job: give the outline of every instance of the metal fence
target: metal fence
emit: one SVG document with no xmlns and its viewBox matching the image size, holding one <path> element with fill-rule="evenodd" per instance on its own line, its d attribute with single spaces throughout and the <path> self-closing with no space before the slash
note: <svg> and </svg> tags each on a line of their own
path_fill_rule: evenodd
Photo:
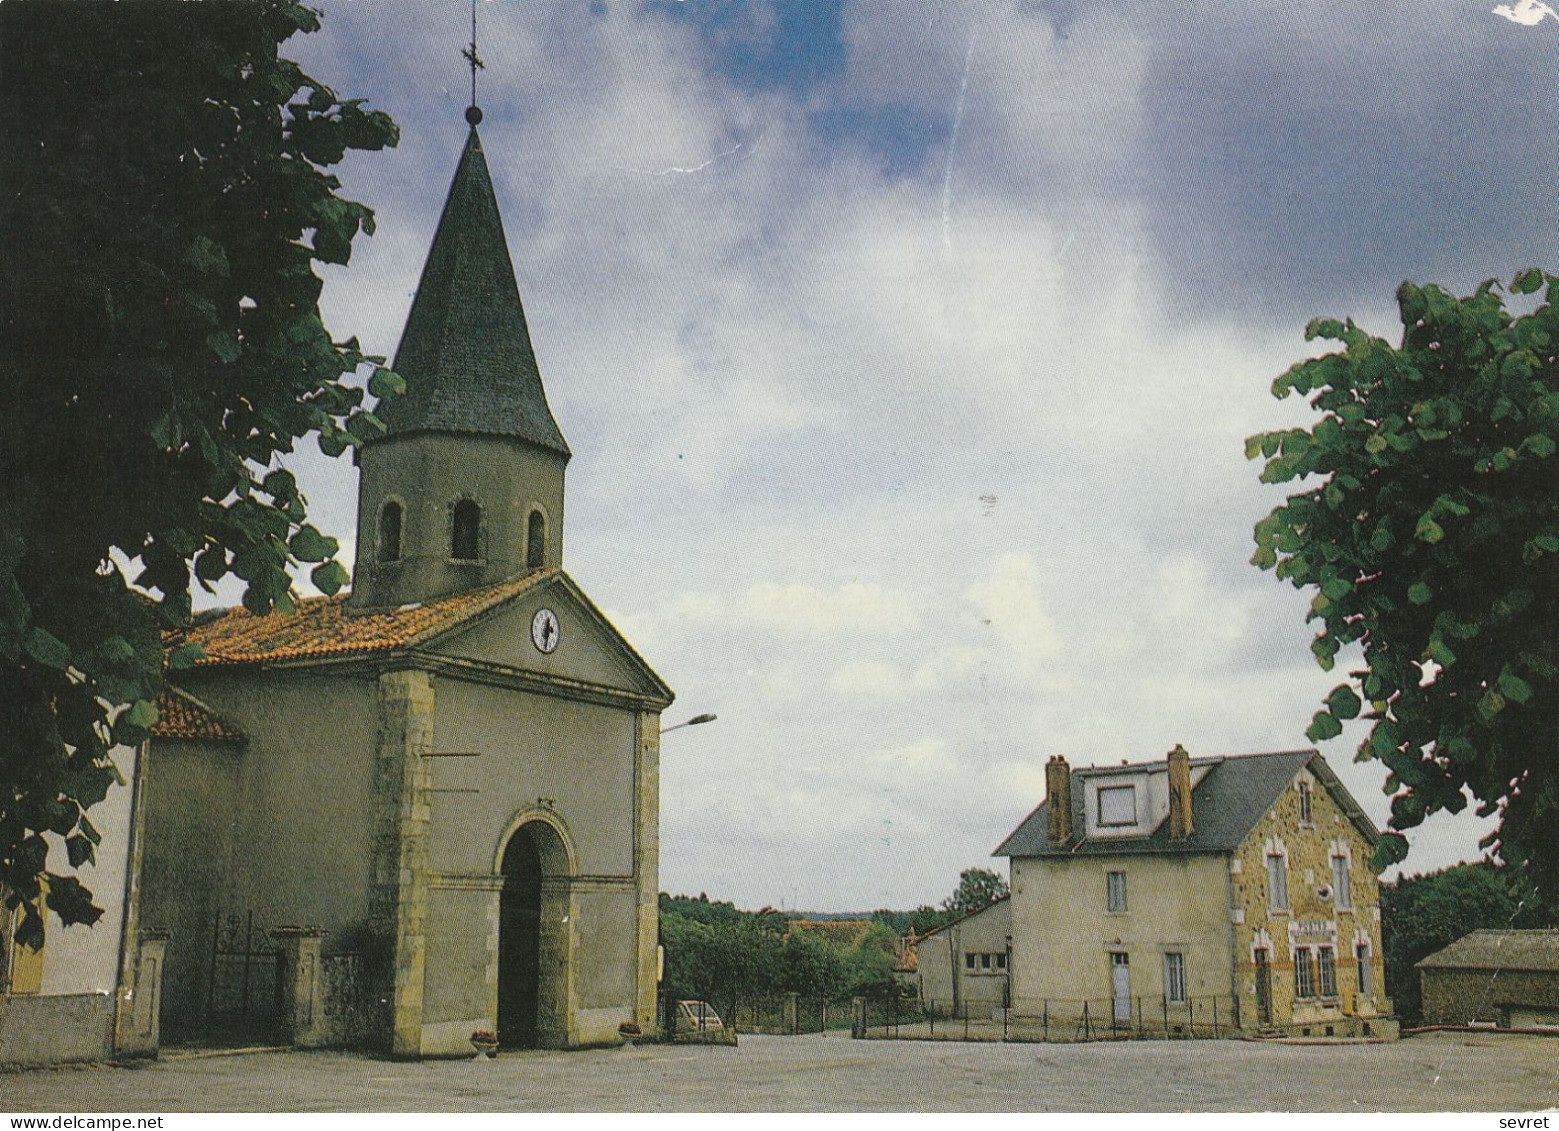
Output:
<svg viewBox="0 0 1559 1131">
<path fill-rule="evenodd" d="M 786 1036 L 849 1029 L 852 1023 L 852 999 L 848 997 L 834 999 L 822 994 L 789 993 L 747 994 L 715 991 L 707 992 L 704 999 L 684 999 L 664 994 L 661 1004 L 662 1031 L 670 1040 L 709 1043 L 722 1039 L 733 1039 L 738 1034 L 753 1034 Z M 716 1037 L 716 1029 L 723 1031 L 723 1037 Z"/>
<path fill-rule="evenodd" d="M 389 1002 L 376 990 L 377 982 L 371 973 L 364 955 L 354 952 L 342 952 L 321 956 L 321 973 L 323 1001 L 331 1045 L 355 1048 L 378 1048 L 389 1027 Z"/>
<path fill-rule="evenodd" d="M 922 1001 L 889 991 L 859 999 L 855 1035 L 870 1039 L 916 1039 L 962 1041 L 1007 1041 L 1070 1042 L 1135 1039 L 1213 1039 L 1235 1035 L 1240 1027 L 1235 999 L 1228 995 L 1211 995 L 1175 1002 L 1159 997 L 1018 1000 L 1011 1008 L 988 1003 Z"/>
<path fill-rule="evenodd" d="M 826 1032 L 829 1028 L 842 1029 L 850 1027 L 851 1001 L 848 997 L 834 1000 L 820 994 L 780 993 L 763 996 L 737 997 L 732 1015 L 728 1020 L 740 1033 L 775 1035 L 795 1035 Z"/>
</svg>

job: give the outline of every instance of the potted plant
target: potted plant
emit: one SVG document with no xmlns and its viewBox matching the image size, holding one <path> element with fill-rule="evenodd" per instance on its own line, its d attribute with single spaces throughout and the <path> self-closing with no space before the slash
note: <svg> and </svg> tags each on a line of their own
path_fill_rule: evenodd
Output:
<svg viewBox="0 0 1559 1131">
<path fill-rule="evenodd" d="M 472 1033 L 469 1039 L 478 1060 L 494 1058 L 499 1047 L 499 1039 L 497 1033 L 486 1030 L 477 1030 Z"/>
</svg>

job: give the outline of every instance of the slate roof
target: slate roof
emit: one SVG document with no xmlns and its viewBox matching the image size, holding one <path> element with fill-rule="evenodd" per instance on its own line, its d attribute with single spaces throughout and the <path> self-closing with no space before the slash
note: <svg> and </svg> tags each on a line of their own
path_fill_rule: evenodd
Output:
<svg viewBox="0 0 1559 1131">
<path fill-rule="evenodd" d="M 155 738 L 240 743 L 246 741 L 246 737 L 236 724 L 221 718 L 210 707 L 181 689 L 167 685 L 157 700 L 158 720 L 149 730 Z"/>
<path fill-rule="evenodd" d="M 570 451 L 550 411 L 538 369 L 491 179 L 478 133 L 473 126 L 458 165 L 395 358 L 394 369 L 407 381 L 405 393 L 385 403 L 378 414 L 386 425 L 388 438 L 421 430 L 513 436 L 568 457 Z"/>
<path fill-rule="evenodd" d="M 224 610 L 188 629 L 183 638 L 201 645 L 206 654 L 197 667 L 283 661 L 367 654 L 420 644 L 501 605 L 561 573 L 558 569 L 535 570 L 494 584 L 407 606 L 346 613 L 347 594 L 302 599 L 292 614 L 272 613 L 260 618 L 240 607 Z"/>
<path fill-rule="evenodd" d="M 1559 972 L 1559 930 L 1516 930 L 1482 929 L 1472 932 L 1418 962 L 1418 968 L 1468 969 L 1493 971 L 1509 970 Z"/>
<path fill-rule="evenodd" d="M 1220 756 L 1190 760 L 1191 768 L 1209 767 L 1192 791 L 1193 834 L 1181 841 L 1171 841 L 1167 816 L 1148 836 L 1132 837 L 1085 838 L 1086 781 L 1090 778 L 1163 766 L 1162 761 L 1118 767 L 1082 767 L 1071 770 L 1072 838 L 1060 846 L 1048 841 L 1048 801 L 1040 804 L 992 854 L 997 856 L 1018 857 L 1094 854 L 1186 854 L 1231 852 L 1236 849 L 1302 768 L 1309 768 L 1372 844 L 1379 832 L 1316 750 L 1304 750 Z"/>
</svg>

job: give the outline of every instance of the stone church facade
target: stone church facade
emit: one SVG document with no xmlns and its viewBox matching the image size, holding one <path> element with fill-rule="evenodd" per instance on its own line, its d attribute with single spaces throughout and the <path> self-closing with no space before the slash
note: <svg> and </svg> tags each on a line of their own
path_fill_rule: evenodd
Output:
<svg viewBox="0 0 1559 1131">
<path fill-rule="evenodd" d="M 659 718 L 673 694 L 562 569 L 564 473 L 570 453 L 546 403 L 479 135 L 472 124 L 394 364 L 408 390 L 382 409 L 387 433 L 361 449 L 357 576 L 351 596 L 301 600 L 295 614 L 256 617 L 239 608 L 204 617 L 188 634 L 206 657 L 178 680 L 185 716 L 200 715 L 180 733 L 163 728 L 150 745 L 143 923 L 169 930 L 164 1018 L 171 1032 L 197 1030 L 224 989 L 223 924 L 253 916 L 289 981 L 289 1028 L 300 1043 L 364 1043 L 402 1057 L 468 1054 L 474 1030 L 497 1030 L 505 1046 L 571 1047 L 616 1041 L 623 1023 L 656 1027 Z M 356 982 L 310 972 L 311 965 L 353 972 Z"/>
</svg>

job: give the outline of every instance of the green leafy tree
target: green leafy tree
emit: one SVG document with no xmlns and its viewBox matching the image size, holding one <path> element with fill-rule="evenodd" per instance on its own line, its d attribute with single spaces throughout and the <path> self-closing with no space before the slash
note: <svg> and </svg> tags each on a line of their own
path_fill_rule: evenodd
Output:
<svg viewBox="0 0 1559 1131">
<path fill-rule="evenodd" d="M 1492 279 L 1463 299 L 1434 286 L 1402 285 L 1397 295 L 1404 335 L 1399 346 L 1367 334 L 1350 321 L 1314 320 L 1306 336 L 1340 342 L 1343 349 L 1295 365 L 1273 384 L 1275 396 L 1306 395 L 1322 417 L 1312 428 L 1267 432 L 1247 441 L 1247 456 L 1264 459 L 1263 483 L 1312 482 L 1256 525 L 1253 563 L 1314 594 L 1308 619 L 1320 624 L 1311 648 L 1324 670 L 1348 647 L 1360 648 L 1364 665 L 1331 692 L 1306 733 L 1315 741 L 1336 737 L 1345 721 L 1363 714 L 1372 724 L 1357 757 L 1385 762 L 1393 831 L 1379 843 L 1377 868 L 1402 860 L 1409 846 L 1401 833 L 1437 810 L 1460 811 L 1471 793 L 1500 824 L 1486 843 L 1549 894 L 1559 890 L 1559 728 L 1555 692 L 1559 661 L 1559 396 L 1556 372 L 1559 280 L 1535 270 L 1518 275 L 1509 289 L 1518 295 L 1544 294 L 1528 314 L 1512 314 Z"/>
<path fill-rule="evenodd" d="M 875 922 L 855 946 L 846 953 L 845 958 L 851 994 L 859 994 L 880 992 L 894 983 L 893 970 L 896 964 L 895 935 L 885 924 Z"/>
<path fill-rule="evenodd" d="M 910 914 L 910 932 L 918 936 L 925 934 L 936 928 L 946 924 L 953 916 L 945 911 L 940 911 L 927 905 L 923 905 Z"/>
<path fill-rule="evenodd" d="M 942 925 L 954 917 L 952 913 L 926 905 L 922 905 L 913 911 L 896 911 L 889 909 L 880 909 L 871 913 L 872 920 L 886 925 L 899 937 L 912 934 L 918 936 L 926 933 Z"/>
<path fill-rule="evenodd" d="M 771 993 L 778 988 L 783 969 L 781 936 L 753 913 L 740 913 L 738 918 L 706 921 L 671 912 L 661 915 L 661 933 L 667 956 L 666 988 L 674 997 L 703 999 L 728 1007 L 736 998 L 746 999 Z"/>
<path fill-rule="evenodd" d="M 827 1001 L 834 1001 L 846 995 L 851 985 L 852 973 L 845 956 L 821 934 L 809 931 L 792 931 L 785 938 L 781 954 L 782 969 L 778 981 L 780 989 L 805 995 L 818 995 Z"/>
<path fill-rule="evenodd" d="M 683 895 L 671 896 L 662 892 L 659 897 L 659 905 L 662 916 L 669 913 L 696 921 L 711 924 L 737 921 L 746 913 L 737 909 L 732 902 L 712 901 L 703 892 L 696 898 Z"/>
<path fill-rule="evenodd" d="M 308 524 L 305 500 L 278 459 L 307 434 L 333 456 L 356 446 L 382 428 L 348 378 L 370 362 L 353 342 L 335 343 L 319 318 L 317 263 L 346 264 L 356 235 L 374 228 L 369 208 L 338 196 L 339 181 L 324 171 L 351 150 L 377 150 L 398 140 L 392 120 L 336 93 L 278 53 L 289 36 L 318 28 L 316 13 L 290 0 L 195 4 L 148 0 L 133 4 L 71 4 L 12 0 L 0 6 L 0 219 L 5 238 L 0 283 L 0 757 L 0 888 L 9 907 L 25 907 L 19 941 L 41 945 L 45 920 L 37 907 L 50 836 L 62 839 L 72 866 L 91 861 L 99 836 L 86 814 L 117 779 L 109 748 L 146 739 L 163 677 L 163 633 L 188 624 L 192 581 L 207 588 L 230 573 L 245 583 L 243 604 L 257 614 L 293 606 L 291 568 L 308 564 L 314 585 L 331 594 L 348 580 L 333 541 Z M 47 875 L 47 905 L 65 923 L 92 923 L 101 913 L 74 876 Z M 378 397 L 399 391 L 399 377 L 375 367 L 367 390 Z M 186 646 L 171 653 L 174 668 L 198 658 Z"/>
<path fill-rule="evenodd" d="M 1007 880 L 995 871 L 979 868 L 970 868 L 961 872 L 958 887 L 942 904 L 944 911 L 957 915 L 964 915 L 979 911 L 1007 895 L 1009 890 Z"/>
</svg>

